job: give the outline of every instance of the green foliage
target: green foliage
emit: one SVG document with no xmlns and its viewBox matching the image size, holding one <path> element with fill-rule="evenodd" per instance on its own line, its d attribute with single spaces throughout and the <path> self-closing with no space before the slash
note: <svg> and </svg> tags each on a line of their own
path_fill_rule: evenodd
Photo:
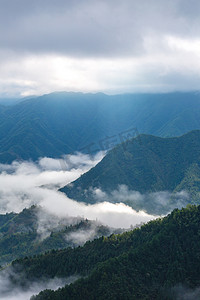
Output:
<svg viewBox="0 0 200 300">
<path fill-rule="evenodd" d="M 47 290 L 40 293 L 37 297 L 33 297 L 34 300 L 99 299 L 117 299 L 121 300 L 128 299 L 175 299 L 171 296 L 174 287 L 180 284 L 192 288 L 198 287 L 200 283 L 200 275 L 199 271 L 200 265 L 200 230 L 199 226 L 200 222 L 200 206 L 189 205 L 187 208 L 179 210 L 175 209 L 171 214 L 164 218 L 152 221 L 138 229 L 118 235 L 113 235 L 106 238 L 101 238 L 87 243 L 82 247 L 57 251 L 53 251 L 46 254 L 13 262 L 12 265 L 19 281 L 29 280 L 31 281 L 37 278 L 49 277 L 52 278 L 56 276 L 61 277 L 77 274 L 85 276 L 72 284 L 56 291 L 51 291 Z"/>
<path fill-rule="evenodd" d="M 192 201 L 196 204 L 200 203 L 200 131 L 196 130 L 177 138 L 163 138 L 147 135 L 142 135 L 116 147 L 108 153 L 100 163 L 76 180 L 72 185 L 68 185 L 60 190 L 64 192 L 71 198 L 82 201 L 93 203 L 97 200 L 95 198 L 90 188 L 100 188 L 108 193 L 118 189 L 119 185 L 126 185 L 131 191 L 138 191 L 142 193 L 150 193 L 162 191 L 178 192 L 184 190 L 188 191 L 192 197 L 188 201 Z M 156 208 L 152 201 L 145 203 L 135 203 L 124 199 L 124 202 L 136 209 L 144 209 L 151 213 L 156 213 Z M 160 215 L 166 211 L 159 211 Z"/>
<path fill-rule="evenodd" d="M 75 247 L 82 243 L 77 240 L 66 238 L 71 236 L 71 234 L 82 231 L 89 232 L 94 229 L 94 235 L 90 238 L 95 238 L 99 237 L 103 235 L 110 235 L 111 229 L 106 226 L 90 221 L 86 220 L 78 220 L 77 218 L 77 223 L 73 225 L 67 225 L 61 224 L 57 227 L 50 229 L 45 238 L 42 238 L 37 231 L 38 227 L 38 223 L 37 214 L 40 208 L 33 206 L 29 209 L 24 209 L 21 213 L 17 214 L 12 213 L 4 215 L 0 215 L 0 264 L 4 264 L 9 263 L 13 260 L 24 257 L 28 255 L 37 255 L 46 251 L 49 251 L 53 249 L 62 249 L 68 247 Z"/>
</svg>

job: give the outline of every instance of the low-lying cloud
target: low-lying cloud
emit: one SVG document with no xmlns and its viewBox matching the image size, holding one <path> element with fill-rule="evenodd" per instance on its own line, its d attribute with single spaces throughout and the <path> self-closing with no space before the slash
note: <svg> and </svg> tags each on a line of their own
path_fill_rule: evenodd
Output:
<svg viewBox="0 0 200 300">
<path fill-rule="evenodd" d="M 97 235 L 98 224 L 102 223 L 114 228 L 127 228 L 134 227 L 140 224 L 156 218 L 156 212 L 149 214 L 141 209 L 142 204 L 146 204 L 147 199 L 151 199 L 155 207 L 165 208 L 171 202 L 167 201 L 173 196 L 166 192 L 154 193 L 150 195 L 142 195 L 136 191 L 131 191 L 125 186 L 119 186 L 118 190 L 112 191 L 109 195 L 99 189 L 94 189 L 92 192 L 98 203 L 91 205 L 87 205 L 68 198 L 65 194 L 58 192 L 58 188 L 74 180 L 99 162 L 103 157 L 105 153 L 99 153 L 93 157 L 80 153 L 73 155 L 67 155 L 60 160 L 49 158 L 42 158 L 36 163 L 24 161 L 23 163 L 14 162 L 10 165 L 6 165 L 0 164 L 0 213 L 12 212 L 19 212 L 24 208 L 35 204 L 42 207 L 38 210 L 37 219 L 37 227 L 38 237 L 42 239 L 46 238 L 54 228 L 58 229 L 64 225 L 76 224 L 81 220 L 85 218 L 92 220 L 96 220 L 91 227 L 85 230 L 81 229 L 71 232 L 65 236 L 67 241 L 71 241 L 76 245 L 84 244 L 88 240 L 92 239 Z M 77 279 L 76 278 L 62 279 L 56 279 L 32 283 L 32 287 L 25 290 L 21 288 L 12 286 L 9 280 L 9 274 L 2 272 L 0 276 L 0 295 L 6 300 L 25 300 L 47 288 L 56 289 Z M 187 198 L 187 194 L 183 192 L 175 195 L 175 202 L 180 199 L 180 206 L 182 205 L 182 201 Z"/>
<path fill-rule="evenodd" d="M 94 189 L 91 189 L 93 196 L 94 200 L 99 202 L 106 201 L 114 203 L 118 202 L 119 203 L 123 203 L 137 210 L 144 210 L 150 213 L 155 215 L 162 214 L 167 214 L 175 208 L 181 208 L 187 205 L 189 199 L 189 195 L 186 191 L 182 191 L 174 193 L 168 192 L 169 191 L 164 191 L 149 193 L 142 194 L 137 191 L 131 190 L 125 185 L 119 185 L 118 189 L 114 190 L 109 193 L 107 193 L 98 188 Z"/>
<path fill-rule="evenodd" d="M 93 240 L 96 234 L 96 232 L 95 227 L 94 229 L 86 230 L 82 230 L 84 229 L 74 231 L 67 235 L 66 234 L 66 239 L 67 241 L 71 241 L 76 245 L 83 245 L 86 241 Z"/>
<path fill-rule="evenodd" d="M 0 213 L 4 213 L 13 211 L 16 212 L 20 212 L 23 208 L 28 207 L 34 204 L 40 204 L 40 203 L 44 197 L 49 197 L 52 190 L 56 191 L 60 187 L 77 179 L 80 175 L 84 173 L 94 166 L 103 158 L 104 152 L 100 152 L 96 155 L 91 157 L 88 155 L 79 153 L 72 155 L 67 155 L 63 157 L 63 159 L 42 158 L 36 163 L 25 161 L 20 163 L 15 161 L 10 165 L 0 164 Z M 54 195 L 56 202 L 56 195 Z"/>
<path fill-rule="evenodd" d="M 171 297 L 167 299 L 184 300 L 193 300 L 200 299 L 200 287 L 192 288 L 187 287 L 181 284 L 178 285 L 172 288 L 168 291 L 165 291 L 165 295 L 167 292 L 168 297 Z"/>
<path fill-rule="evenodd" d="M 37 282 L 36 281 L 25 287 L 20 287 L 14 284 L 10 278 L 11 278 L 11 276 L 17 279 L 17 274 L 13 273 L 11 269 L 7 270 L 5 270 L 1 272 L 0 277 L 0 295 L 1 299 L 8 300 L 27 300 L 31 298 L 32 296 L 37 294 L 42 290 L 48 289 L 55 290 L 66 285 L 71 283 L 78 279 L 78 276 L 71 276 L 67 278 L 57 278 L 45 280 L 41 280 Z"/>
<path fill-rule="evenodd" d="M 57 232 L 63 230 L 67 227 L 71 225 L 75 225 L 81 222 L 83 219 L 79 217 L 72 217 L 68 216 L 63 218 L 59 216 L 49 212 L 45 209 L 41 207 L 37 207 L 36 214 L 36 222 L 37 238 L 40 242 L 41 241 L 47 238 L 51 235 L 51 233 L 56 231 Z"/>
<path fill-rule="evenodd" d="M 24 208 L 33 205 L 40 205 L 48 213 L 61 218 L 87 218 L 91 220 L 97 220 L 111 227 L 120 228 L 128 228 L 142 222 L 146 222 L 156 217 L 148 214 L 143 211 L 136 211 L 129 206 L 123 203 L 114 204 L 106 201 L 92 205 L 88 205 L 74 201 L 62 193 L 57 191 L 58 188 L 74 180 L 93 166 L 103 157 L 104 153 L 100 153 L 93 157 L 77 153 L 76 155 L 66 156 L 63 160 L 59 160 L 48 158 L 41 158 L 38 163 L 28 162 L 14 162 L 10 165 L 0 165 L 1 174 L 0 175 L 0 213 L 13 212 L 19 212 Z M 43 228 L 40 226 L 42 222 L 39 222 L 38 228 Z"/>
<path fill-rule="evenodd" d="M 80 226 L 80 228 L 78 228 L 66 234 L 65 238 L 67 242 L 71 242 L 76 246 L 83 245 L 85 242 L 90 240 L 90 241 L 103 235 L 106 236 L 110 235 L 114 231 L 115 233 L 115 230 L 111 228 L 103 226 L 102 226 L 100 222 L 96 221 L 83 221 L 86 226 Z"/>
</svg>

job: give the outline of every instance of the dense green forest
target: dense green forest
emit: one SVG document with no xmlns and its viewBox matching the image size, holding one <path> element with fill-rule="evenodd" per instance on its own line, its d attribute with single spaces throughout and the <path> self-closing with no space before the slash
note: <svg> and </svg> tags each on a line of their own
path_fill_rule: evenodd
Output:
<svg viewBox="0 0 200 300">
<path fill-rule="evenodd" d="M 20 214 L 11 213 L 4 215 L 0 215 L 0 265 L 3 265 L 21 257 L 39 254 L 54 249 L 60 249 L 68 247 L 76 247 L 82 244 L 88 239 L 93 239 L 102 236 L 107 236 L 114 232 L 123 232 L 119 229 L 112 229 L 97 222 L 86 220 L 79 218 L 71 220 L 72 224 L 71 226 L 67 220 L 57 219 L 54 215 L 54 220 L 52 220 L 53 217 L 47 214 L 42 209 L 42 220 L 46 219 L 47 223 L 42 224 L 44 233 L 44 237 L 39 225 L 42 221 L 38 221 L 38 213 L 40 213 L 41 208 L 33 206 L 29 209 L 24 209 Z"/>
<path fill-rule="evenodd" d="M 89 153 L 107 149 L 125 140 L 131 136 L 135 136 L 137 132 L 162 136 L 177 136 L 195 129 L 200 129 L 200 94 L 194 93 L 139 94 L 106 95 L 102 93 L 93 94 L 73 93 L 62 92 L 31 98 L 11 106 L 0 106 L 0 163 L 9 163 L 14 160 L 29 159 L 36 160 L 40 157 L 59 157 L 64 154 L 71 153 L 78 151 Z"/>
<path fill-rule="evenodd" d="M 118 190 L 120 185 L 125 185 L 129 190 L 136 191 L 146 194 L 162 191 L 179 192 L 183 190 L 187 191 L 192 196 L 186 201 L 200 204 L 200 131 L 196 130 L 188 133 L 180 137 L 168 138 L 163 138 L 147 135 L 141 135 L 117 146 L 109 152 L 100 163 L 79 178 L 71 185 L 66 186 L 60 190 L 65 193 L 70 197 L 79 201 L 84 201 L 90 203 L 96 203 L 99 199 L 94 196 L 94 189 L 99 188 L 103 191 L 109 193 L 111 200 L 113 190 Z M 117 200 L 117 192 L 114 201 L 123 201 L 135 209 L 144 209 L 151 213 L 165 213 L 169 211 L 159 210 L 159 203 L 154 204 L 153 199 L 143 202 L 142 201 L 136 202 L 124 199 Z M 109 201 L 109 197 L 101 199 Z M 170 205 L 173 201 L 172 197 Z"/>
<path fill-rule="evenodd" d="M 78 275 L 83 277 L 72 284 L 56 291 L 47 290 L 40 293 L 38 297 L 33 297 L 34 300 L 95 299 L 117 299 L 121 300 L 128 299 L 176 299 L 176 286 L 194 289 L 200 285 L 200 226 L 200 206 L 189 205 L 181 210 L 176 209 L 167 216 L 148 223 L 139 228 L 129 232 L 108 237 L 102 237 L 91 242 L 87 242 L 84 246 L 73 249 L 69 248 L 64 250 L 56 251 L 52 251 L 45 254 L 29 258 L 17 260 L 12 263 L 12 268 L 16 275 L 13 279 L 18 285 L 23 285 L 27 282 L 42 278 L 65 277 L 72 275 Z"/>
</svg>

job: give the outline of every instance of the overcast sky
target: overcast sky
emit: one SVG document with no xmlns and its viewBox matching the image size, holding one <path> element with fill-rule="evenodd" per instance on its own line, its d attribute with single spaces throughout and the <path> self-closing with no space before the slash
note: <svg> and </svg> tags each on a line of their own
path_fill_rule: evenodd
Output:
<svg viewBox="0 0 200 300">
<path fill-rule="evenodd" d="M 128 92 L 161 92 L 179 90 L 199 90 L 200 78 L 200 0 L 68 0 L 0 0 L 0 96 L 41 94 L 59 90 L 73 91 L 117 93 Z"/>
</svg>

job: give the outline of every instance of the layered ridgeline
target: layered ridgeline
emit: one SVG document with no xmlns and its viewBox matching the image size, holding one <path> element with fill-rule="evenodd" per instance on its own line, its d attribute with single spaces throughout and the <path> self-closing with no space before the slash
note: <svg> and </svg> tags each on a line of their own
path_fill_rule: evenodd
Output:
<svg viewBox="0 0 200 300">
<path fill-rule="evenodd" d="M 81 218 L 73 218 L 63 219 L 49 214 L 41 208 L 33 206 L 29 209 L 25 209 L 20 213 L 9 213 L 4 215 L 0 215 L 0 266 L 10 262 L 15 259 L 27 256 L 39 254 L 54 249 L 60 249 L 68 247 L 75 247 L 83 244 L 87 241 L 102 236 L 107 236 L 114 232 L 122 232 L 122 230 L 113 229 L 102 225 L 98 222 L 94 221 L 85 220 Z"/>
<path fill-rule="evenodd" d="M 171 214 L 164 218 L 152 221 L 138 229 L 118 235 L 112 235 L 106 238 L 104 237 L 87 243 L 82 247 L 51 252 L 34 258 L 28 258 L 16 261 L 12 263 L 13 270 L 12 275 L 13 282 L 24 285 L 27 284 L 27 289 L 30 284 L 43 278 L 53 278 L 57 277 L 66 278 L 72 274 L 83 277 L 70 285 L 60 289 L 54 292 L 49 290 L 40 293 L 40 295 L 31 299 L 37 300 L 92 299 L 117 299 L 121 300 L 130 299 L 199 299 L 200 295 L 199 289 L 195 290 L 200 284 L 200 257 L 199 253 L 200 245 L 200 233 L 199 229 L 200 219 L 200 206 L 190 206 L 181 210 L 176 209 Z M 194 298 L 189 298 L 189 287 L 191 290 L 191 295 L 195 295 Z"/>
<path fill-rule="evenodd" d="M 141 135 L 135 138 L 117 146 L 109 152 L 100 163 L 83 175 L 77 180 L 61 189 L 68 196 L 73 199 L 90 203 L 94 203 L 100 201 L 106 201 L 123 202 L 131 206 L 136 209 L 144 209 L 151 213 L 165 213 L 170 211 L 171 207 L 176 206 L 180 202 L 181 207 L 188 203 L 200 203 L 200 131 L 196 130 L 184 135 L 180 137 L 168 138 L 163 138 L 147 135 Z M 135 191 L 142 193 L 140 194 L 133 191 Z"/>
<path fill-rule="evenodd" d="M 20 102 L 15 105 L 4 107 L 0 105 L 0 163 L 9 163 L 16 159 L 29 159 L 36 160 L 40 157 L 58 157 L 64 154 L 71 153 L 75 151 L 90 152 L 107 149 L 131 136 L 136 136 L 137 132 L 152 134 L 160 136 L 177 136 L 194 129 L 200 129 L 200 93 L 194 93 L 146 94 L 121 95 L 109 96 L 101 93 L 97 94 L 67 93 L 63 92 L 50 94 Z"/>
</svg>

